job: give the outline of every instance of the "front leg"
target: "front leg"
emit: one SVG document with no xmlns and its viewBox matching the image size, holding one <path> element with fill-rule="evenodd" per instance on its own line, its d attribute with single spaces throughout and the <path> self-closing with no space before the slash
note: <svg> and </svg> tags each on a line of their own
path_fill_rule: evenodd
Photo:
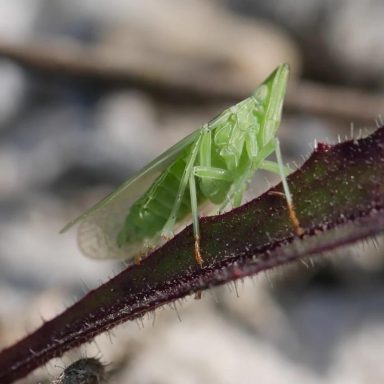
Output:
<svg viewBox="0 0 384 384">
<path fill-rule="evenodd" d="M 220 168 L 216 168 L 207 166 L 194 166 L 191 174 L 189 179 L 189 183 L 191 203 L 191 210 L 193 222 L 193 227 L 195 243 L 195 258 L 198 264 L 202 266 L 203 259 L 201 255 L 200 242 L 199 217 L 198 213 L 197 194 L 195 177 L 198 177 L 203 180 L 207 183 L 214 180 L 225 181 L 227 182 L 231 180 L 230 175 L 228 171 Z"/>
<path fill-rule="evenodd" d="M 221 213 L 230 203 L 233 208 L 237 207 L 241 205 L 243 199 L 243 195 L 247 185 L 252 178 L 254 172 L 250 167 L 236 181 L 234 181 L 228 193 L 226 198 L 219 208 L 218 213 Z"/>
<path fill-rule="evenodd" d="M 199 150 L 201 139 L 201 134 L 196 140 L 191 149 L 191 152 L 189 156 L 184 170 L 176 196 L 175 202 L 172 208 L 168 219 L 163 228 L 161 232 L 161 236 L 168 238 L 172 237 L 174 228 L 182 201 L 184 196 L 185 190 L 191 175 L 193 171 L 193 167 Z"/>
</svg>

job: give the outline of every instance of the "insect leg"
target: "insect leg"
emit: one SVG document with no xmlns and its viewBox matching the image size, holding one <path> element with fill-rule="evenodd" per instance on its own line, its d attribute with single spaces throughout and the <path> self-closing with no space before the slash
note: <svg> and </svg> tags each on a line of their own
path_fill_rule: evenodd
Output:
<svg viewBox="0 0 384 384">
<path fill-rule="evenodd" d="M 231 200 L 232 201 L 232 205 L 235 209 L 235 207 L 239 207 L 241 204 L 243 199 L 243 195 L 246 188 L 246 184 L 248 183 L 248 180 L 245 180 L 235 185 L 235 190 Z"/>
<path fill-rule="evenodd" d="M 202 183 L 207 182 L 211 180 L 232 181 L 231 175 L 229 174 L 228 170 L 211 166 L 212 139 L 212 134 L 211 130 L 207 127 L 203 127 L 201 137 L 201 141 L 199 151 L 199 165 L 193 167 L 194 175 L 200 178 Z"/>
<path fill-rule="evenodd" d="M 265 145 L 261 150 L 258 147 L 257 140 L 256 135 L 257 137 L 258 127 L 256 126 L 251 126 L 245 139 L 246 150 L 251 161 L 249 166 L 240 177 L 240 178 L 236 180 L 231 187 L 226 199 L 220 207 L 219 212 L 224 210 L 228 204 L 232 203 L 232 206 L 235 207 L 241 205 L 242 200 L 244 191 L 246 186 L 250 181 L 254 173 L 259 167 L 260 162 L 271 153 L 275 150 L 275 144 L 272 140 Z"/>
<path fill-rule="evenodd" d="M 197 139 L 191 149 L 191 153 L 189 157 L 181 179 L 179 188 L 176 197 L 175 202 L 173 206 L 169 217 L 166 223 L 163 228 L 162 232 L 162 236 L 167 237 L 172 237 L 174 227 L 179 209 L 184 195 L 187 184 L 192 173 L 193 168 L 200 145 L 201 135 Z"/>
<path fill-rule="evenodd" d="M 259 168 L 270 172 L 275 173 L 280 175 L 280 169 L 279 164 L 272 161 L 266 160 L 265 160 L 260 163 Z M 286 166 L 283 166 L 283 170 L 286 177 L 287 176 L 292 172 L 292 169 Z"/>
<path fill-rule="evenodd" d="M 189 178 L 189 183 L 191 203 L 191 208 L 193 223 L 193 227 L 195 243 L 195 258 L 197 263 L 202 267 L 203 260 L 201 255 L 200 246 L 200 240 L 199 221 L 198 210 L 197 197 L 195 177 L 192 171 Z"/>
<path fill-rule="evenodd" d="M 240 179 L 236 180 L 232 185 L 228 193 L 226 198 L 219 208 L 218 212 L 222 212 L 226 208 L 228 204 L 232 203 L 232 207 L 237 207 L 241 205 L 242 200 L 245 187 L 252 177 L 254 171 L 250 168 L 245 171 L 245 172 Z"/>
<path fill-rule="evenodd" d="M 246 188 L 246 186 L 251 180 L 255 171 L 259 168 L 261 163 L 271 153 L 275 150 L 275 142 L 271 140 L 259 150 L 256 138 L 257 131 L 254 126 L 248 133 L 246 140 L 246 146 L 249 158 L 251 159 L 250 165 L 244 172 L 238 181 L 232 185 L 230 193 L 228 199 L 230 203 L 232 201 L 233 206 L 236 207 L 241 204 L 244 191 Z M 229 204 L 227 202 L 225 205 Z"/>
<path fill-rule="evenodd" d="M 276 137 L 276 147 L 275 151 L 278 165 L 279 167 L 279 171 L 283 186 L 283 188 L 287 204 L 290 219 L 292 223 L 294 230 L 297 235 L 301 235 L 303 233 L 303 229 L 301 227 L 295 211 L 293 203 L 292 196 L 289 189 L 284 169 L 281 153 L 279 140 Z"/>
<path fill-rule="evenodd" d="M 203 261 L 202 259 L 200 247 L 200 241 L 199 220 L 195 177 L 200 177 L 202 192 L 208 199 L 210 191 L 212 188 L 212 181 L 220 182 L 221 181 L 225 182 L 232 181 L 231 175 L 227 170 L 211 166 L 212 137 L 211 132 L 207 127 L 203 127 L 201 136 L 201 140 L 198 151 L 199 153 L 199 165 L 194 166 L 191 175 L 190 173 L 189 183 L 191 203 L 191 211 L 192 215 L 195 244 L 195 258 L 197 263 L 201 266 Z"/>
<path fill-rule="evenodd" d="M 263 158 L 267 157 L 269 153 L 273 152 L 275 148 L 275 145 L 272 141 L 263 147 L 261 151 L 259 151 L 256 137 L 258 129 L 258 126 L 250 126 L 249 130 L 245 139 L 246 150 L 251 161 L 250 165 L 238 179 L 234 181 L 227 196 L 227 197 L 220 207 L 219 212 L 223 211 L 228 204 L 232 203 L 232 206 L 235 207 L 241 205 L 243 194 L 246 188 L 246 186 L 252 178 L 254 172 L 258 167 Z"/>
<path fill-rule="evenodd" d="M 193 174 L 198 177 L 204 179 L 208 179 L 226 181 L 232 181 L 233 179 L 228 171 L 224 169 L 206 166 L 197 166 L 193 167 Z"/>
</svg>

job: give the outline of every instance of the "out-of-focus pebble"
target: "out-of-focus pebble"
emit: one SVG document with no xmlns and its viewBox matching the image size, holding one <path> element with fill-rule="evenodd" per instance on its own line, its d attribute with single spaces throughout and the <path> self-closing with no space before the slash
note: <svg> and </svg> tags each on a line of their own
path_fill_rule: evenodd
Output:
<svg viewBox="0 0 384 384">
<path fill-rule="evenodd" d="M 120 15 L 118 25 L 114 19 L 106 30 L 100 50 L 105 50 L 104 55 L 111 60 L 120 60 L 123 68 L 124 62 L 131 63 L 133 59 L 142 60 L 142 70 L 152 71 L 154 77 L 169 78 L 170 82 L 178 78 L 181 82 L 184 77 L 203 83 L 207 78 L 211 82 L 215 81 L 251 91 L 270 71 L 274 67 L 282 62 L 289 62 L 294 72 L 300 68 L 300 57 L 296 46 L 287 34 L 274 25 L 270 25 L 265 21 L 259 22 L 237 17 L 215 2 L 208 3 L 204 1 L 188 1 L 181 4 L 174 0 L 160 1 L 146 0 L 139 3 L 133 2 L 126 5 L 126 12 Z"/>
<path fill-rule="evenodd" d="M 384 2 L 380 0 L 369 0 L 362 2 L 358 0 L 350 1 L 343 0 L 337 7 L 333 7 L 334 11 L 331 14 L 331 22 L 328 28 L 324 32 L 332 56 L 342 70 L 343 75 L 348 82 L 356 84 L 367 82 L 373 83 L 377 88 L 384 87 L 384 71 L 383 67 L 384 57 L 383 45 L 384 27 L 383 23 L 384 11 Z"/>
<path fill-rule="evenodd" d="M 384 27 L 382 22 L 384 11 L 384 3 L 380 0 L 370 0 L 363 2 L 356 0 L 325 1 L 285 0 L 255 2 L 251 0 L 227 0 L 226 3 L 242 13 L 255 18 L 264 17 L 274 21 L 288 30 L 300 45 L 306 72 L 318 78 L 357 85 L 362 84 L 372 84 L 377 88 L 382 87 L 384 82 L 383 60 L 382 39 L 384 35 Z"/>
<path fill-rule="evenodd" d="M 157 123 L 155 109 L 152 103 L 145 94 L 133 91 L 127 91 L 125 92 L 113 93 L 101 99 L 96 109 L 95 114 L 96 127 L 93 142 L 97 151 L 112 163 L 118 163 L 134 170 L 138 169 L 142 167 L 160 153 L 162 135 Z"/>
<path fill-rule="evenodd" d="M 0 61 L 0 131 L 11 118 L 15 117 L 24 99 L 27 85 L 24 72 L 19 67 L 12 63 L 5 60 Z"/>
<path fill-rule="evenodd" d="M 1 39 L 7 39 L 7 41 L 23 41 L 31 36 L 31 33 L 34 27 L 42 6 L 44 4 L 44 0 L 18 0 L 16 1 L 0 0 L 1 17 L 0 20 L 0 33 Z"/>
</svg>

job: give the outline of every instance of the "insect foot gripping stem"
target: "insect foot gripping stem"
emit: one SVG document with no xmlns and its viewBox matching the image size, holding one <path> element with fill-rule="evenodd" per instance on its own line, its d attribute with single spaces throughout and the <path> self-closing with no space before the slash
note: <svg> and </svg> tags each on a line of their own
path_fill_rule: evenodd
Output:
<svg viewBox="0 0 384 384">
<path fill-rule="evenodd" d="M 200 240 L 199 236 L 195 236 L 195 249 L 194 256 L 195 254 L 195 259 L 198 265 L 202 268 L 203 260 L 201 255 Z"/>
<path fill-rule="evenodd" d="M 134 256 L 134 261 L 136 265 L 139 265 L 141 262 L 141 258 L 142 260 L 143 254 L 141 253 L 139 253 Z"/>
<path fill-rule="evenodd" d="M 297 236 L 301 236 L 304 232 L 304 230 L 301 226 L 294 207 L 293 202 L 292 195 L 290 191 L 284 171 L 284 167 L 282 159 L 279 140 L 276 138 L 275 140 L 276 144 L 276 148 L 275 150 L 277 161 L 279 167 L 279 171 L 282 182 L 283 188 L 288 210 L 289 218 L 292 224 L 294 231 Z"/>
<path fill-rule="evenodd" d="M 276 191 L 270 191 L 269 194 L 285 198 L 287 204 L 288 214 L 290 220 L 296 235 L 299 236 L 303 235 L 304 231 L 304 229 L 300 226 L 300 222 L 297 216 L 292 200 L 287 198 L 287 195 L 284 193 Z"/>
<path fill-rule="evenodd" d="M 300 236 L 304 234 L 304 230 L 300 225 L 300 223 L 296 214 L 296 212 L 294 206 L 292 202 L 287 200 L 287 203 L 289 218 L 293 226 L 294 231 L 297 236 Z"/>
</svg>

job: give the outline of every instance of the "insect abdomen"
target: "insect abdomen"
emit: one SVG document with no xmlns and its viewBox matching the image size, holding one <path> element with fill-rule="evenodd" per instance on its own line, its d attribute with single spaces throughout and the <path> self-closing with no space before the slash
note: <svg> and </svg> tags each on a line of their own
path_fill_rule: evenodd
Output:
<svg viewBox="0 0 384 384">
<path fill-rule="evenodd" d="M 189 147 L 180 158 L 172 163 L 154 182 L 148 191 L 138 200 L 132 205 L 126 219 L 123 227 L 118 236 L 118 243 L 120 246 L 126 244 L 139 242 L 154 237 L 162 230 L 170 215 L 174 204 L 186 164 L 186 159 L 189 149 Z M 188 187 L 184 194 L 177 216 L 177 221 L 181 220 L 191 212 L 190 203 L 190 196 Z M 198 192 L 198 201 L 202 201 L 202 194 Z"/>
</svg>

